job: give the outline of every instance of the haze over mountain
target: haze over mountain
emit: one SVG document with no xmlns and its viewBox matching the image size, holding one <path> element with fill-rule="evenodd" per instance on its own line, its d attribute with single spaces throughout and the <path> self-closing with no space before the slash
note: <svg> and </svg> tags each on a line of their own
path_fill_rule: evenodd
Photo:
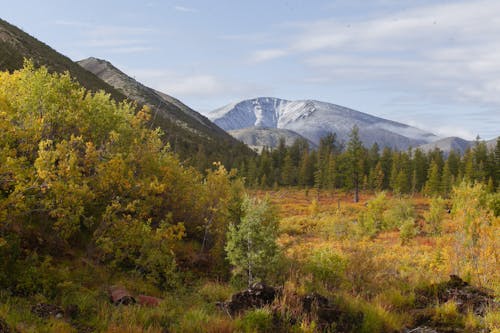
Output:
<svg viewBox="0 0 500 333">
<path fill-rule="evenodd" d="M 317 148 L 316 144 L 297 133 L 291 130 L 274 128 L 258 127 L 243 128 L 245 129 L 230 130 L 227 132 L 235 138 L 247 144 L 251 148 L 255 150 L 260 151 L 264 146 L 273 148 L 278 146 L 282 138 L 287 146 L 291 146 L 298 139 L 306 140 L 311 148 Z"/>
<path fill-rule="evenodd" d="M 436 148 L 440 149 L 446 156 L 453 150 L 461 154 L 465 153 L 468 148 L 472 148 L 476 144 L 475 140 L 471 141 L 465 140 L 461 138 L 457 137 L 447 137 L 428 144 L 420 145 L 422 146 L 417 147 L 425 152 L 433 151 Z M 486 143 L 487 148 L 491 150 L 495 148 L 497 142 L 496 138 L 484 142 Z"/>
<path fill-rule="evenodd" d="M 338 139 L 345 142 L 349 140 L 349 135 L 354 125 L 358 126 L 360 137 L 365 146 L 369 147 L 375 142 L 384 147 L 391 147 L 397 149 L 406 149 L 435 141 L 439 139 L 436 135 L 411 126 L 377 117 L 334 104 L 312 100 L 291 101 L 269 97 L 260 97 L 231 104 L 211 112 L 208 116 L 216 124 L 228 131 L 246 129 L 254 127 L 262 127 L 292 130 L 316 144 L 320 142 L 320 138 L 331 132 L 336 133 Z"/>
<path fill-rule="evenodd" d="M 449 154 L 453 150 L 461 154 L 462 154 L 470 147 L 473 142 L 457 137 L 448 137 L 436 141 L 431 143 L 425 144 L 418 147 L 425 152 L 431 151 L 437 148 L 444 152 L 445 154 Z"/>
</svg>

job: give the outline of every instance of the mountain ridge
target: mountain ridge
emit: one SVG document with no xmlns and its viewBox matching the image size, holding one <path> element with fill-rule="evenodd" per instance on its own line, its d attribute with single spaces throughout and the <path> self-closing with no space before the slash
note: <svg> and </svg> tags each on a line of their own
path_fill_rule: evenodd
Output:
<svg viewBox="0 0 500 333">
<path fill-rule="evenodd" d="M 354 125 L 358 126 L 360 130 L 360 138 L 367 147 L 376 142 L 382 146 L 386 146 L 398 149 L 405 149 L 432 142 L 439 139 L 436 135 L 408 125 L 374 116 L 339 105 L 315 100 L 302 100 L 292 101 L 271 97 L 259 97 L 226 105 L 209 113 L 208 117 L 215 123 L 225 130 L 234 130 L 252 127 L 261 127 L 278 128 L 292 130 L 318 145 L 320 138 L 329 133 L 336 133 L 339 140 L 344 142 L 348 141 L 348 136 Z"/>
<path fill-rule="evenodd" d="M 82 67 L 92 73 L 131 99 L 141 104 L 148 104 L 151 108 L 153 113 L 159 109 L 162 115 L 178 123 L 183 122 L 197 129 L 200 134 L 204 132 L 199 127 L 191 124 L 191 120 L 195 120 L 201 125 L 213 131 L 222 136 L 226 136 L 225 132 L 211 122 L 204 116 L 198 113 L 187 106 L 177 99 L 164 93 L 148 87 L 139 82 L 122 71 L 115 66 L 109 61 L 92 57 L 90 57 L 76 62 Z"/>
<path fill-rule="evenodd" d="M 140 104 L 148 105 L 152 111 L 152 120 L 160 125 L 165 131 L 169 142 L 175 142 L 179 137 L 172 137 L 168 129 L 171 122 L 185 130 L 183 139 L 189 147 L 183 147 L 189 150 L 193 158 L 197 151 L 202 150 L 207 154 L 218 160 L 225 160 L 226 164 L 233 165 L 232 160 L 240 158 L 237 152 L 244 156 L 253 155 L 253 151 L 234 138 L 206 117 L 190 108 L 179 100 L 165 93 L 146 86 L 128 75 L 106 60 L 90 57 L 76 62 L 83 68 L 91 72 L 124 95 Z"/>
<path fill-rule="evenodd" d="M 23 67 L 24 59 L 31 59 L 36 66 L 46 66 L 50 72 L 56 72 L 61 73 L 68 71 L 72 77 L 76 79 L 82 86 L 94 92 L 103 90 L 110 94 L 114 100 L 121 101 L 127 98 L 111 86 L 100 79 L 95 75 L 87 71 L 74 62 L 69 58 L 15 26 L 6 21 L 0 19 L 0 70 L 7 70 L 11 72 Z"/>
<path fill-rule="evenodd" d="M 23 67 L 25 59 L 30 59 L 36 67 L 44 66 L 52 73 L 61 73 L 68 72 L 71 77 L 90 92 L 104 91 L 109 94 L 112 99 L 118 102 L 129 100 L 137 104 L 136 111 L 145 104 L 151 104 L 152 118 L 149 125 L 153 128 L 160 127 L 165 134 L 161 137 L 181 159 L 203 171 L 212 166 L 210 162 L 219 161 L 230 168 L 239 165 L 239 159 L 255 155 L 253 151 L 218 127 L 210 122 L 207 118 L 188 107 L 178 100 L 161 92 L 142 86 L 143 99 L 139 94 L 133 96 L 127 88 L 121 91 L 106 82 L 67 57 L 10 23 L 0 19 L 0 70 L 12 72 Z M 147 103 L 146 97 L 157 102 Z M 139 83 L 134 80 L 133 86 L 138 87 Z M 130 78 L 123 72 L 123 78 Z"/>
</svg>

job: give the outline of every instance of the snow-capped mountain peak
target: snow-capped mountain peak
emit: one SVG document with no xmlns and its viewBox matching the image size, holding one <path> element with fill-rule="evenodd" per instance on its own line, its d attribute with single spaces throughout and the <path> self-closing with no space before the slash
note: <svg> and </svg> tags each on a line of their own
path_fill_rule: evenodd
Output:
<svg viewBox="0 0 500 333">
<path fill-rule="evenodd" d="M 231 104 L 216 110 L 209 114 L 209 118 L 219 126 L 227 131 L 256 127 L 274 128 L 291 130 L 301 135 L 314 143 L 318 144 L 321 137 L 331 132 L 336 133 L 340 141 L 348 141 L 348 135 L 354 125 L 358 126 L 360 130 L 360 136 L 365 145 L 369 146 L 376 142 L 381 146 L 387 146 L 399 149 L 404 149 L 435 141 L 439 138 L 433 134 L 407 125 L 377 117 L 341 106 L 329 103 L 312 100 L 304 100 L 292 101 L 270 97 L 260 97 Z"/>
</svg>

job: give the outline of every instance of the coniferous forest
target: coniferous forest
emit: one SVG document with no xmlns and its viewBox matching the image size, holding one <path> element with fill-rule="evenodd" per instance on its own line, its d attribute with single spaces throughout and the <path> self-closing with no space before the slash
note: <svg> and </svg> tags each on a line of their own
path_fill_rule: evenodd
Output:
<svg viewBox="0 0 500 333">
<path fill-rule="evenodd" d="M 498 297 L 500 290 L 499 234 L 500 214 L 500 138 L 492 149 L 479 139 L 464 154 L 417 150 L 399 151 L 376 146 L 364 147 L 355 126 L 347 142 L 339 142 L 333 133 L 322 138 L 318 149 L 311 149 L 306 141 L 298 140 L 288 148 L 282 141 L 276 149 L 234 160 L 234 166 L 211 160 L 201 148 L 195 160 L 179 156 L 164 139 L 169 134 L 150 125 L 151 110 L 126 102 L 115 102 L 107 93 L 87 91 L 67 74 L 53 73 L 26 60 L 23 69 L 0 74 L 0 332 L 498 332 L 500 324 Z"/>
<path fill-rule="evenodd" d="M 240 173 L 246 180 L 248 187 L 267 188 L 286 186 L 331 190 L 378 191 L 388 190 L 398 194 L 412 194 L 419 193 L 430 196 L 438 196 L 449 197 L 453 186 L 465 180 L 484 184 L 490 192 L 494 192 L 499 186 L 500 139 L 490 150 L 484 141 L 477 138 L 475 144 L 462 155 L 453 150 L 447 155 L 437 148 L 427 152 L 417 149 L 402 151 L 393 150 L 387 147 L 381 149 L 376 143 L 367 149 L 360 141 L 357 128 L 353 128 L 348 142 L 337 142 L 334 132 L 322 138 L 318 149 L 311 149 L 307 141 L 299 139 L 291 147 L 286 147 L 283 139 L 277 148 L 272 150 L 264 148 L 260 155 L 247 161 L 238 168 Z"/>
</svg>

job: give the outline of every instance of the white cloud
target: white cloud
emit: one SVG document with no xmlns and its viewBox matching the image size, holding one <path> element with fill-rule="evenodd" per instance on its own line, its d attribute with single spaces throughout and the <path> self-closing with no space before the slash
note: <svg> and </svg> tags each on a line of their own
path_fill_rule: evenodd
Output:
<svg viewBox="0 0 500 333">
<path fill-rule="evenodd" d="M 176 11 L 182 12 L 186 12 L 191 13 L 196 12 L 196 9 L 188 7 L 177 5 L 173 7 Z"/>
<path fill-rule="evenodd" d="M 395 87 L 409 87 L 428 98 L 442 98 L 453 101 L 500 105 L 500 62 L 497 57 L 500 52 L 500 40 L 497 35 L 500 30 L 500 2 L 491 0 L 465 1 L 435 5 L 427 5 L 362 19 L 350 18 L 312 21 L 299 23 L 289 27 L 294 30 L 289 42 L 274 48 L 255 52 L 251 57 L 256 61 L 267 61 L 290 54 L 295 54 L 300 56 L 304 64 L 312 70 L 311 76 L 329 77 L 333 80 L 345 80 L 353 82 L 374 82 Z"/>
<path fill-rule="evenodd" d="M 203 74 L 198 75 L 188 76 L 179 78 L 163 84 L 161 90 L 169 93 L 175 96 L 207 96 L 219 93 L 225 89 L 225 85 L 218 79 L 215 76 Z"/>
<path fill-rule="evenodd" d="M 131 26 L 111 25 L 97 25 L 86 22 L 61 20 L 55 20 L 54 24 L 73 28 L 79 30 L 82 39 L 74 41 L 75 45 L 103 50 L 112 53 L 137 53 L 148 52 L 154 49 L 149 43 L 148 38 L 151 34 L 157 33 L 156 30 L 146 27 Z"/>
<path fill-rule="evenodd" d="M 138 68 L 128 68 L 124 67 L 123 71 L 131 76 L 138 81 L 157 90 L 180 99 L 184 103 L 191 106 L 196 110 L 200 112 L 205 112 L 210 111 L 216 107 L 226 104 L 230 100 L 238 100 L 261 95 L 270 91 L 269 87 L 264 86 L 260 83 L 256 84 L 246 82 L 242 83 L 237 80 L 230 78 L 219 76 L 204 72 L 194 73 L 184 73 L 178 70 L 168 69 Z"/>
<path fill-rule="evenodd" d="M 469 130 L 462 127 L 454 126 L 438 126 L 432 129 L 438 135 L 442 137 L 459 137 L 468 140 L 473 140 L 476 138 L 477 132 L 476 134 Z"/>
<path fill-rule="evenodd" d="M 268 49 L 264 50 L 259 50 L 254 52 L 250 59 L 253 62 L 260 62 L 267 61 L 285 56 L 289 53 L 288 52 L 284 50 L 278 49 Z"/>
</svg>

